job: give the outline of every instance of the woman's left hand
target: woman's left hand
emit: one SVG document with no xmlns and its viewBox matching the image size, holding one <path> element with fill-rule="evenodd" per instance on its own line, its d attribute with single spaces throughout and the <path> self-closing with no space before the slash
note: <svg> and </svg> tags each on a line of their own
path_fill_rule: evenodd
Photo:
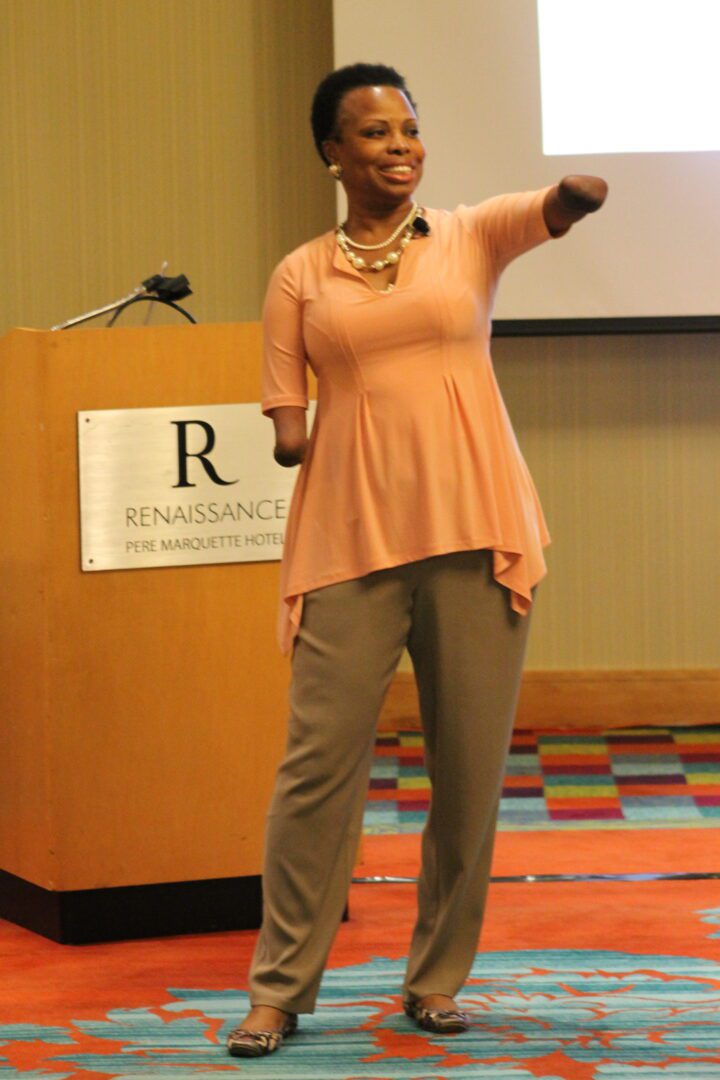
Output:
<svg viewBox="0 0 720 1080">
<path fill-rule="evenodd" d="M 550 233 L 556 237 L 564 234 L 576 222 L 582 219 L 586 214 L 595 212 L 603 205 L 608 191 L 608 185 L 602 178 L 583 175 L 571 175 L 564 178 L 547 193 L 543 206 L 544 219 Z"/>
</svg>

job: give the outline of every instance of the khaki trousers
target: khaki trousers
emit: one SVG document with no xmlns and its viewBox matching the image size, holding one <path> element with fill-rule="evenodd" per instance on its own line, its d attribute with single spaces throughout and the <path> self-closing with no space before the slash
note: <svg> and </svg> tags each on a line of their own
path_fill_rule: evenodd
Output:
<svg viewBox="0 0 720 1080">
<path fill-rule="evenodd" d="M 427 768 L 432 784 L 431 807 L 422 839 L 422 868 L 418 886 L 418 909 L 403 991 L 405 997 L 419 998 L 431 993 L 455 995 L 465 981 L 475 956 L 485 905 L 499 799 L 521 675 L 529 620 L 511 611 L 508 592 L 492 579 L 492 552 L 483 549 L 436 556 L 314 591 L 305 596 L 302 622 L 293 657 L 288 744 L 269 811 L 263 884 L 265 913 L 250 972 L 250 1001 L 297 1013 L 312 1012 L 329 950 L 343 913 L 361 829 L 379 711 L 404 647 L 408 646 L 418 681 Z"/>
</svg>

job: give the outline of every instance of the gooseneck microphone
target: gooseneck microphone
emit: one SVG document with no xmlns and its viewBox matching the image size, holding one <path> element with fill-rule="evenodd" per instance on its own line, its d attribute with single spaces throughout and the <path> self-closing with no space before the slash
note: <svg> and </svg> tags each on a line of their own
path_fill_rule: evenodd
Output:
<svg viewBox="0 0 720 1080">
<path fill-rule="evenodd" d="M 190 314 L 178 305 L 177 301 L 192 294 L 187 277 L 181 274 L 172 278 L 166 277 L 162 274 L 168 265 L 165 261 L 160 272 L 145 280 L 128 294 L 120 299 L 51 327 L 50 330 L 63 330 L 77 325 L 100 315 L 115 312 L 107 325 L 112 325 L 121 311 L 131 304 L 140 301 L 160 302 L 172 307 L 193 323 L 196 321 Z"/>
</svg>

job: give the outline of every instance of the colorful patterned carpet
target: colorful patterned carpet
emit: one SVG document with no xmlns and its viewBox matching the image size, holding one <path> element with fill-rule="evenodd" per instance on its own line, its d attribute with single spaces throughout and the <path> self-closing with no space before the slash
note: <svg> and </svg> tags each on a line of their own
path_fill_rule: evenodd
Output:
<svg viewBox="0 0 720 1080">
<path fill-rule="evenodd" d="M 229 1074 L 273 1080 L 669 1080 L 716 1080 L 720 1074 L 720 914 L 716 881 L 627 884 L 498 885 L 492 889 L 482 948 L 459 1000 L 472 1016 L 470 1032 L 444 1038 L 419 1031 L 400 1012 L 400 991 L 414 907 L 414 888 L 409 885 L 353 886 L 350 899 L 351 919 L 339 931 L 315 1015 L 301 1018 L 300 1033 L 269 1058 L 249 1061 L 227 1057 L 223 1038 L 247 1008 L 244 977 L 256 934 L 249 932 L 71 948 L 45 942 L 26 931 L 0 924 L 3 979 L 0 989 L 0 1080 L 101 1080 L 220 1080 Z"/>
<path fill-rule="evenodd" d="M 415 884 L 428 790 L 422 773 L 422 741 L 415 731 L 380 737 L 370 797 L 363 860 L 349 898 L 350 919 L 338 931 L 314 1016 L 303 1016 L 298 1034 L 270 1058 L 247 1061 L 227 1057 L 223 1038 L 247 1008 L 246 976 L 257 932 L 223 933 L 76 947 L 59 945 L 0 920 L 0 1080 L 218 1080 L 230 1074 L 269 1080 L 720 1080 L 720 845 L 717 832 L 720 801 L 720 728 L 591 732 L 517 732 L 510 757 L 487 911 L 479 953 L 459 1000 L 472 1019 L 470 1032 L 442 1038 L 418 1030 L 401 1013 L 401 985 L 415 913 Z"/>
<path fill-rule="evenodd" d="M 579 731 L 521 729 L 514 731 L 500 808 L 499 829 L 598 828 L 716 826 L 720 823 L 720 726 L 689 728 L 644 728 Z M 378 736 L 365 817 L 366 834 L 412 833 L 422 830 L 427 811 L 430 791 L 423 764 L 423 737 L 418 731 L 401 731 Z"/>
<path fill-rule="evenodd" d="M 377 956 L 359 964 L 329 970 L 323 986 L 323 1003 L 316 1015 L 303 1022 L 296 1037 L 272 1057 L 247 1061 L 225 1058 L 222 1043 L 244 1003 L 235 991 L 216 988 L 172 989 L 160 994 L 155 1004 L 129 1010 L 119 1007 L 98 1018 L 16 1032 L 0 1029 L 0 1038 L 41 1039 L 40 1072 L 0 1067 L 2 1078 L 50 1078 L 107 1076 L 167 1080 L 218 1080 L 230 1074 L 274 1080 L 529 1080 L 712 1080 L 719 1065 L 716 1003 L 720 987 L 720 965 L 715 961 L 661 953 L 640 958 L 623 950 L 540 950 L 493 951 L 472 972 L 460 1003 L 472 1016 L 472 1029 L 460 1038 L 425 1035 L 412 1029 L 398 1010 L 397 987 L 403 972 L 403 960 Z"/>
</svg>

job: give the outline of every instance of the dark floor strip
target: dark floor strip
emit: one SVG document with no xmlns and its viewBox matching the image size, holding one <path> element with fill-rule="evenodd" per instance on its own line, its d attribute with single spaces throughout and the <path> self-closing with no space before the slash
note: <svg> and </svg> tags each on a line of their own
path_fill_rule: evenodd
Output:
<svg viewBox="0 0 720 1080">
<path fill-rule="evenodd" d="M 624 874 L 550 874 L 503 876 L 494 876 L 490 878 L 491 883 L 545 883 L 595 881 L 612 881 L 636 883 L 649 881 L 670 880 L 688 881 L 693 880 L 711 880 L 720 879 L 720 872 L 682 872 L 680 873 L 646 873 Z M 352 884 L 381 883 L 417 883 L 417 877 L 380 875 L 365 877 L 352 877 Z"/>
</svg>

